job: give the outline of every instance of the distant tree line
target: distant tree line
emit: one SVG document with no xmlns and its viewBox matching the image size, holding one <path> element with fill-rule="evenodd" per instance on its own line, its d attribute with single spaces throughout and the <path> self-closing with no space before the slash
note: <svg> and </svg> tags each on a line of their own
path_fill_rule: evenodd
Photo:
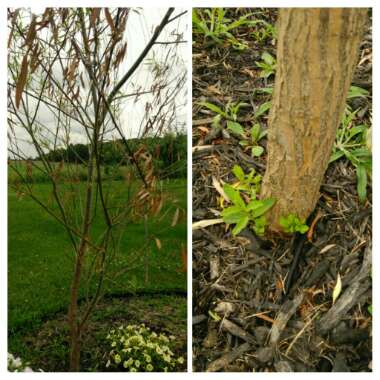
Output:
<svg viewBox="0 0 380 380">
<path fill-rule="evenodd" d="M 187 136 L 183 134 L 176 135 L 172 134 L 168 134 L 162 137 L 157 137 L 135 138 L 127 140 L 131 152 L 136 152 L 142 148 L 151 155 L 153 163 L 156 173 L 160 176 L 169 178 L 182 177 L 186 177 L 187 147 Z M 125 146 L 121 140 L 114 140 L 102 143 L 100 148 L 101 164 L 107 167 L 112 167 L 129 165 L 131 158 Z M 58 148 L 47 153 L 46 158 L 52 162 L 59 162 L 63 161 L 67 163 L 86 164 L 89 158 L 89 145 L 77 143 L 79 144 L 70 144 L 65 148 Z"/>
</svg>

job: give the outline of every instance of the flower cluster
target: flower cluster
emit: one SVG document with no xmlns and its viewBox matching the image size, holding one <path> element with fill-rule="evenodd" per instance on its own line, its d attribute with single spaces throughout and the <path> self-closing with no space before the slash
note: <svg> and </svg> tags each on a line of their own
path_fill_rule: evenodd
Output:
<svg viewBox="0 0 380 380">
<path fill-rule="evenodd" d="M 11 372 L 34 372 L 26 363 L 22 363 L 22 361 L 19 357 L 15 357 L 13 354 L 9 353 L 8 354 L 8 370 Z M 44 372 L 41 370 L 39 370 L 39 372 Z"/>
<path fill-rule="evenodd" d="M 167 337 L 164 333 L 157 334 L 143 324 L 139 325 L 135 325 L 121 326 L 115 329 L 111 329 L 107 336 L 107 340 L 110 346 L 110 350 L 106 367 L 112 369 L 133 372 L 163 372 L 174 371 L 178 364 L 183 364 L 184 360 L 183 357 L 175 358 L 171 349 L 172 344 L 175 339 L 174 335 Z"/>
</svg>

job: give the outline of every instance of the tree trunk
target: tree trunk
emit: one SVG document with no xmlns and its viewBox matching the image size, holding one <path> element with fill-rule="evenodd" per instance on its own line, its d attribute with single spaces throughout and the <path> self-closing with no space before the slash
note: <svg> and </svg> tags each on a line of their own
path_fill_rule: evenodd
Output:
<svg viewBox="0 0 380 380">
<path fill-rule="evenodd" d="M 78 372 L 80 368 L 81 335 L 83 326 L 80 322 L 78 314 L 78 299 L 81 280 L 82 269 L 85 259 L 88 243 L 89 233 L 91 222 L 92 205 L 93 201 L 94 177 L 94 158 L 98 133 L 95 128 L 93 143 L 88 164 L 88 174 L 86 194 L 86 201 L 83 221 L 82 234 L 79 247 L 76 253 L 76 257 L 74 269 L 74 273 L 71 285 L 70 302 L 68 313 L 68 322 L 70 333 L 70 371 L 74 372 Z"/>
<path fill-rule="evenodd" d="M 268 156 L 266 172 L 263 180 L 261 198 L 274 197 L 277 201 L 267 216 L 270 231 L 280 232 L 279 217 L 292 214 L 305 219 L 313 210 L 319 197 L 319 189 L 329 160 L 337 130 L 344 110 L 347 93 L 350 85 L 358 55 L 359 46 L 363 32 L 367 10 L 362 8 L 311 8 L 305 9 L 297 8 L 280 10 L 278 27 L 277 68 L 271 113 L 269 118 L 268 141 Z"/>
</svg>

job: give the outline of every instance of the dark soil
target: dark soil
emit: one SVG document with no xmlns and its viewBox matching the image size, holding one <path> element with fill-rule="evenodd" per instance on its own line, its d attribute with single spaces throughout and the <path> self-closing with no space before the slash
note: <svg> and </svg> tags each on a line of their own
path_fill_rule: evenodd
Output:
<svg viewBox="0 0 380 380">
<path fill-rule="evenodd" d="M 372 302 L 371 260 L 372 212 L 372 184 L 368 183 L 366 203 L 362 204 L 358 200 L 355 169 L 349 161 L 343 158 L 330 164 L 320 190 L 321 195 L 312 219 L 318 216 L 311 239 L 297 235 L 292 238 L 261 241 L 248 228 L 234 238 L 224 223 L 193 230 L 193 371 L 252 371 L 256 372 L 311 371 L 335 372 L 350 371 L 370 371 L 372 366 L 372 316 L 368 309 Z M 268 39 L 259 43 L 249 36 L 253 29 L 241 27 L 235 34 L 248 42 L 250 48 L 241 52 L 233 49 L 226 43 L 223 47 L 194 35 L 193 59 L 193 222 L 220 218 L 219 195 L 214 186 L 213 179 L 230 183 L 235 180 L 231 170 L 234 164 L 238 164 L 247 172 L 253 166 L 260 174 L 264 174 L 266 157 L 253 158 L 239 144 L 239 140 L 226 130 L 225 123 L 218 130 L 211 125 L 214 114 L 198 104 L 205 100 L 223 108 L 229 101 L 249 103 L 238 113 L 241 124 L 248 129 L 252 124 L 254 111 L 271 97 L 252 90 L 273 85 L 273 75 L 268 79 L 259 78 L 260 69 L 254 64 L 265 50 L 275 57 L 275 41 Z M 370 57 L 372 43 L 370 23 L 361 48 L 361 63 L 356 70 L 354 84 L 371 91 L 372 75 L 372 61 Z M 371 96 L 367 98 L 355 98 L 351 105 L 353 109 L 361 107 L 360 117 L 370 125 Z M 277 17 L 276 9 L 263 9 L 259 17 L 273 24 Z M 339 274 L 342 280 L 342 289 L 339 297 L 333 306 L 332 295 Z M 233 20 L 249 10 L 231 9 L 229 17 Z M 298 265 L 293 266 L 296 250 L 300 255 Z M 260 118 L 262 128 L 267 128 L 267 118 Z M 265 139 L 259 142 L 265 148 Z"/>
<path fill-rule="evenodd" d="M 103 299 L 93 314 L 86 330 L 83 336 L 81 362 L 81 371 L 90 372 L 104 372 L 108 370 L 105 365 L 107 361 L 107 346 L 106 337 L 110 329 L 121 325 L 138 324 L 143 323 L 153 331 L 177 337 L 172 349 L 176 357 L 184 357 L 184 364 L 177 369 L 179 372 L 186 371 L 187 341 L 187 304 L 185 296 L 177 295 L 151 294 L 146 295 L 110 298 Z M 68 330 L 65 313 L 61 313 L 42 324 L 38 329 L 13 336 L 13 348 L 12 353 L 20 357 L 35 371 L 41 369 L 45 372 L 68 372 L 69 340 Z"/>
</svg>

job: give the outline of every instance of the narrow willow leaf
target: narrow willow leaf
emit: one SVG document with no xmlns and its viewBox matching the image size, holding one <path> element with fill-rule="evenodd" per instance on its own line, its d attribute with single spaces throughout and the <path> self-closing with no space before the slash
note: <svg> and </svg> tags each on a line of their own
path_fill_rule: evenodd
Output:
<svg viewBox="0 0 380 380">
<path fill-rule="evenodd" d="M 341 278 L 339 272 L 338 274 L 336 284 L 333 291 L 333 303 L 334 305 L 337 298 L 338 298 L 341 292 L 342 288 Z"/>
<path fill-rule="evenodd" d="M 172 224 L 171 222 L 171 227 L 173 227 L 177 224 L 179 217 L 179 211 L 181 211 L 177 208 L 173 217 Z"/>
<path fill-rule="evenodd" d="M 226 193 L 224 191 L 221 185 L 217 179 L 213 176 L 212 177 L 212 183 L 217 192 L 221 195 L 224 200 L 228 202 L 230 200 Z"/>
<path fill-rule="evenodd" d="M 225 221 L 221 218 L 217 218 L 219 219 L 211 219 L 199 221 L 192 224 L 192 230 L 195 230 L 207 227 L 211 225 L 219 224 L 224 222 Z"/>
<path fill-rule="evenodd" d="M 161 250 L 162 246 L 161 241 L 157 238 L 155 238 L 155 242 L 158 249 L 159 250 Z"/>
<path fill-rule="evenodd" d="M 111 17 L 111 13 L 110 13 L 108 8 L 104 8 L 105 12 L 106 19 L 113 33 L 114 32 L 116 31 L 112 16 Z"/>
<path fill-rule="evenodd" d="M 21 99 L 23 90 L 25 86 L 27 79 L 28 69 L 28 65 L 27 54 L 25 54 L 23 58 L 18 80 L 16 86 L 15 99 L 16 107 L 18 110 L 20 103 Z"/>
<path fill-rule="evenodd" d="M 92 8 L 90 23 L 93 26 L 95 26 L 97 20 L 100 14 L 101 8 Z"/>
<path fill-rule="evenodd" d="M 25 45 L 29 47 L 30 48 L 32 47 L 34 40 L 36 36 L 36 17 L 37 16 L 33 15 L 32 21 L 31 21 L 27 36 L 25 40 Z"/>
</svg>

